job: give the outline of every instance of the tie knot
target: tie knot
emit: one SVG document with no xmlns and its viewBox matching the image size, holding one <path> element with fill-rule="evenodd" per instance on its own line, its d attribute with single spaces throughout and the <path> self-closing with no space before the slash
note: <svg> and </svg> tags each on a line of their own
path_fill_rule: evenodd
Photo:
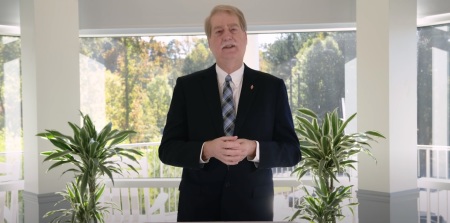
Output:
<svg viewBox="0 0 450 223">
<path fill-rule="evenodd" d="M 225 79 L 226 82 L 228 82 L 232 81 L 232 79 L 230 75 L 227 75 Z"/>
</svg>

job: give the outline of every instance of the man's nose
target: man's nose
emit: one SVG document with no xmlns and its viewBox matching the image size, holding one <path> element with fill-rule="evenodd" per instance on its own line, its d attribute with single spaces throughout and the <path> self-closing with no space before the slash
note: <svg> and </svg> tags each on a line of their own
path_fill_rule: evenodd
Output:
<svg viewBox="0 0 450 223">
<path fill-rule="evenodd" d="M 224 37 L 223 35 L 223 40 L 226 41 L 231 40 L 232 39 L 230 35 L 225 35 Z"/>
<path fill-rule="evenodd" d="M 223 38 L 224 40 L 228 40 L 231 39 L 232 34 L 231 33 L 229 30 L 225 30 L 223 34 Z"/>
</svg>

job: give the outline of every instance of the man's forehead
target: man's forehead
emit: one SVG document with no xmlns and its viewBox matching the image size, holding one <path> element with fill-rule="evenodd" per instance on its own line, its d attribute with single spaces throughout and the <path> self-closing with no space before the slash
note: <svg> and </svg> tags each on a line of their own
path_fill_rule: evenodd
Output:
<svg viewBox="0 0 450 223">
<path fill-rule="evenodd" d="M 238 23 L 229 23 L 227 24 L 213 24 L 213 29 L 219 29 L 227 27 L 240 27 Z"/>
</svg>

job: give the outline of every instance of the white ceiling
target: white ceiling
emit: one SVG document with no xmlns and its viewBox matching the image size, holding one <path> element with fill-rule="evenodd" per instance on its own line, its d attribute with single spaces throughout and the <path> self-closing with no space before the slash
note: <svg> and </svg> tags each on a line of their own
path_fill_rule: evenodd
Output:
<svg viewBox="0 0 450 223">
<path fill-rule="evenodd" d="M 89 30 L 95 32 L 99 30 L 105 30 L 125 29 L 139 31 L 139 29 L 152 30 L 158 32 L 164 32 L 172 28 L 180 31 L 180 27 L 187 27 L 187 30 L 201 30 L 203 21 L 212 6 L 219 3 L 232 4 L 242 9 L 246 15 L 249 24 L 249 28 L 261 26 L 267 27 L 285 25 L 288 29 L 291 24 L 301 25 L 305 28 L 312 27 L 327 28 L 329 24 L 336 27 L 354 24 L 356 19 L 355 12 L 356 0 L 284 0 L 282 5 L 279 1 L 267 0 L 248 0 L 244 1 L 238 0 L 191 0 L 187 1 L 173 0 L 158 1 L 154 0 L 114 1 L 108 0 L 79 0 L 80 31 Z M 438 20 L 450 20 L 450 0 L 417 0 L 417 12 L 418 22 L 432 23 Z M 0 32 L 6 28 L 19 30 L 20 25 L 19 6 L 20 0 L 1 0 L 0 5 Z"/>
<path fill-rule="evenodd" d="M 448 0 L 417 0 L 417 6 L 418 18 L 434 15 L 442 14 L 446 14 L 450 13 L 450 1 Z"/>
</svg>

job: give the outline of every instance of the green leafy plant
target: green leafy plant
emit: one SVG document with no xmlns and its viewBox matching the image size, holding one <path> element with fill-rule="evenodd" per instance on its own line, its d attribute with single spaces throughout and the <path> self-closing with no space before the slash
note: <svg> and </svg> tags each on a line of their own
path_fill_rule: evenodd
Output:
<svg viewBox="0 0 450 223">
<path fill-rule="evenodd" d="M 70 202 L 70 209 L 61 209 L 47 212 L 43 217 L 47 217 L 56 214 L 58 215 L 51 222 L 58 222 L 71 220 L 68 222 L 83 222 L 90 221 L 87 219 L 92 219 L 92 216 L 96 216 L 94 217 L 101 222 L 104 222 L 100 219 L 104 219 L 104 215 L 109 212 L 109 208 L 112 207 L 113 209 L 120 210 L 117 204 L 109 202 L 102 204 L 99 200 L 105 188 L 105 185 L 98 185 L 95 192 L 95 203 L 90 203 L 89 197 L 87 193 L 81 195 L 79 188 L 80 187 L 79 182 L 71 182 L 66 186 L 66 190 L 63 192 L 57 192 L 57 194 L 61 195 L 64 199 L 56 203 L 59 204 L 65 200 Z"/>
<path fill-rule="evenodd" d="M 366 153 L 376 161 L 371 151 L 371 142 L 376 142 L 375 138 L 384 138 L 384 136 L 378 132 L 374 131 L 346 134 L 345 129 L 350 121 L 355 118 L 356 113 L 351 116 L 346 120 L 342 120 L 338 114 L 337 109 L 331 112 L 326 113 L 321 121 L 317 115 L 312 111 L 306 108 L 300 108 L 295 118 L 297 122 L 296 131 L 300 141 L 302 152 L 302 160 L 299 165 L 293 172 L 301 180 L 305 175 L 310 174 L 312 179 L 314 194 L 310 193 L 304 184 L 302 188 L 306 195 L 303 198 L 296 206 L 298 209 L 290 218 L 291 221 L 297 218 L 305 219 L 311 222 L 325 223 L 334 222 L 345 217 L 342 213 L 342 208 L 347 205 L 353 213 L 352 207 L 358 205 L 354 201 L 344 205 L 344 200 L 352 200 L 352 185 L 348 186 L 334 186 L 339 182 L 338 175 L 345 175 L 350 179 L 350 175 L 349 170 L 356 170 L 355 164 L 357 164 L 356 155 L 362 152 Z"/>
<path fill-rule="evenodd" d="M 46 217 L 57 213 L 61 214 L 50 222 L 60 222 L 68 218 L 73 220 L 69 222 L 104 222 L 104 215 L 108 209 L 98 201 L 104 190 L 105 184 L 100 180 L 106 175 L 114 184 L 113 173 L 122 175 L 123 165 L 127 166 L 131 170 L 137 172 L 134 166 L 128 162 L 123 162 L 123 158 L 127 158 L 133 162 L 138 164 L 137 157 L 143 156 L 140 151 L 133 149 L 124 149 L 117 146 L 135 132 L 131 130 L 124 131 L 112 129 L 112 123 L 109 123 L 98 133 L 90 117 L 81 113 L 83 124 L 82 128 L 70 122 L 68 123 L 73 131 L 73 136 L 65 135 L 55 130 L 45 130 L 45 132 L 36 135 L 50 141 L 56 148 L 56 149 L 40 153 L 45 156 L 44 162 L 49 161 L 54 161 L 47 171 L 67 164 L 71 164 L 69 169 L 65 170 L 62 174 L 70 172 L 74 174 L 74 180 L 67 185 L 65 191 L 58 193 L 71 205 L 70 209 L 64 209 L 48 212 Z M 119 157 L 120 161 L 114 160 L 113 157 Z"/>
</svg>

